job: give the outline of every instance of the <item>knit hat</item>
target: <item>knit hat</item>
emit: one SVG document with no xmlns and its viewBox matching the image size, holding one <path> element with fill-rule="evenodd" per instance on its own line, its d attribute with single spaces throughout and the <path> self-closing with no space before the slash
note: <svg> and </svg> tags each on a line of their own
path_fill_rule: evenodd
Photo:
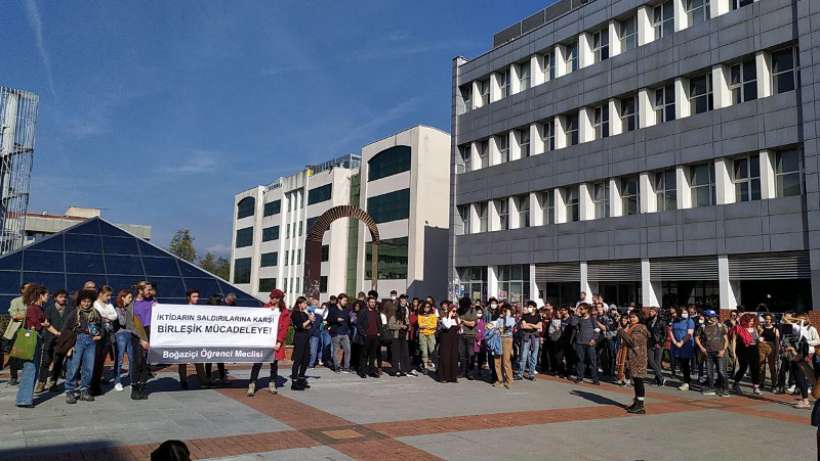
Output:
<svg viewBox="0 0 820 461">
<path fill-rule="evenodd" d="M 273 289 L 270 294 L 270 298 L 276 298 L 281 300 L 284 299 L 285 295 L 283 291 L 279 289 Z"/>
</svg>

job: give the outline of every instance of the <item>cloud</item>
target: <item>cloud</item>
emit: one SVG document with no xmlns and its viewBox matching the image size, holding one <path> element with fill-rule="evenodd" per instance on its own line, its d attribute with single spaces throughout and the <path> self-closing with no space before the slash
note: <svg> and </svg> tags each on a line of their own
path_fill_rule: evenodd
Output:
<svg viewBox="0 0 820 461">
<path fill-rule="evenodd" d="M 345 146 L 349 143 L 358 140 L 371 138 L 375 132 L 385 125 L 406 116 L 417 108 L 423 100 L 421 96 L 416 96 L 396 104 L 386 111 L 376 116 L 372 116 L 368 114 L 369 120 L 355 126 L 333 142 L 331 146 L 331 150 L 338 150 Z"/>
<path fill-rule="evenodd" d="M 56 98 L 56 94 L 50 58 L 49 54 L 45 47 L 43 35 L 43 26 L 42 17 L 40 13 L 39 8 L 34 0 L 23 0 L 23 5 L 28 23 L 34 35 L 36 46 L 45 70 L 47 80 L 51 94 Z"/>
<path fill-rule="evenodd" d="M 204 149 L 190 149 L 189 154 L 183 162 L 161 168 L 160 172 L 165 174 L 182 175 L 192 175 L 216 172 L 223 153 L 217 151 Z"/>
<path fill-rule="evenodd" d="M 217 256 L 229 256 L 231 251 L 230 245 L 220 244 L 215 244 L 205 248 L 205 251 L 215 254 Z"/>
</svg>

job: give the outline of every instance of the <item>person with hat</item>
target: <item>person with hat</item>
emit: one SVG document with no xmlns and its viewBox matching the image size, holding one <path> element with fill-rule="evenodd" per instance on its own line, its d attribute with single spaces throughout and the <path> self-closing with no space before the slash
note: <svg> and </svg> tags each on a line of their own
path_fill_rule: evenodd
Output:
<svg viewBox="0 0 820 461">
<path fill-rule="evenodd" d="M 271 394 L 277 394 L 278 368 L 278 360 L 285 360 L 285 344 L 291 322 L 290 312 L 284 302 L 285 293 L 279 289 L 273 289 L 269 296 L 269 302 L 264 306 L 271 310 L 273 314 L 273 319 L 272 323 L 276 325 L 274 332 L 276 333 L 273 339 L 273 359 L 270 365 L 270 377 L 268 385 L 268 389 Z M 252 366 L 247 393 L 247 397 L 253 397 L 255 393 L 257 380 L 263 364 L 260 361 Z"/>
<path fill-rule="evenodd" d="M 718 395 L 723 396 L 729 396 L 727 390 L 728 384 L 726 364 L 726 355 L 729 344 L 728 335 L 728 328 L 718 320 L 717 313 L 711 309 L 704 311 L 705 323 L 699 330 L 695 338 L 695 343 L 702 353 L 706 360 L 707 387 L 702 390 L 703 395 L 715 395 L 715 371 L 718 376 Z"/>
</svg>

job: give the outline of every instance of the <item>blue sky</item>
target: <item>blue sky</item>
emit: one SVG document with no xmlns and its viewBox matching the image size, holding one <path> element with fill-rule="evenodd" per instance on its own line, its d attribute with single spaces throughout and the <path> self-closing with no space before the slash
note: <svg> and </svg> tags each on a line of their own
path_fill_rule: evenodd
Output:
<svg viewBox="0 0 820 461">
<path fill-rule="evenodd" d="M 472 57 L 489 50 L 493 33 L 540 9 L 551 0 L 395 1 L 182 1 L 65 1 L 5 0 L 0 17 L 0 85 L 33 90 L 41 97 L 30 210 L 60 213 L 69 205 L 100 207 L 108 220 L 153 225 L 155 242 L 165 246 L 176 228 L 191 228 L 198 250 L 227 254 L 231 230 L 233 194 L 292 172 L 308 164 L 359 150 L 363 144 L 419 123 L 450 130 L 451 59 L 457 55 Z"/>
</svg>

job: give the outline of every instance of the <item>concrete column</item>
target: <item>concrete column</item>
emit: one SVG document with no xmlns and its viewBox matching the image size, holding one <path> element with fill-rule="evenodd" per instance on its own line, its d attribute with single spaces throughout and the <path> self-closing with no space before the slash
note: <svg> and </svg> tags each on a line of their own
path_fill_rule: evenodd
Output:
<svg viewBox="0 0 820 461">
<path fill-rule="evenodd" d="M 510 95 L 518 93 L 523 90 L 520 85 L 520 76 L 518 66 L 517 64 L 510 65 L 508 71 L 509 85 Z"/>
<path fill-rule="evenodd" d="M 489 99 L 491 103 L 502 99 L 500 79 L 500 76 L 498 72 L 493 72 L 490 76 L 490 97 Z"/>
<path fill-rule="evenodd" d="M 510 162 L 511 161 L 520 159 L 522 157 L 520 144 L 521 140 L 518 130 L 513 130 L 509 132 L 508 148 L 509 158 Z"/>
<path fill-rule="evenodd" d="M 757 89 L 757 96 L 760 98 L 771 96 L 773 91 L 772 76 L 772 67 L 771 54 L 761 51 L 756 53 L 755 57 L 756 67 Z"/>
<path fill-rule="evenodd" d="M 610 133 L 611 136 L 615 136 L 624 133 L 623 125 L 622 121 L 620 117 L 620 106 L 619 102 L 615 99 L 611 99 L 608 101 L 608 105 Z"/>
<path fill-rule="evenodd" d="M 776 197 L 775 164 L 775 155 L 773 151 L 769 150 L 763 150 L 759 152 L 761 191 L 761 199 L 770 199 Z"/>
<path fill-rule="evenodd" d="M 639 89 L 638 96 L 638 118 L 639 128 L 644 128 L 654 126 L 657 122 L 652 97 L 648 88 Z"/>
<path fill-rule="evenodd" d="M 652 213 L 657 212 L 657 197 L 655 193 L 652 181 L 652 178 L 649 173 L 644 172 L 639 174 L 639 182 L 640 196 L 639 194 L 640 210 L 641 213 Z"/>
<path fill-rule="evenodd" d="M 591 300 L 593 293 L 592 288 L 590 285 L 588 277 L 588 265 L 586 261 L 580 261 L 580 290 L 587 293 L 587 300 Z"/>
<path fill-rule="evenodd" d="M 675 79 L 674 85 L 675 95 L 675 113 L 676 119 L 679 119 L 687 117 L 691 115 L 691 106 L 688 95 L 689 95 L 688 88 L 688 79 L 679 77 Z"/>
<path fill-rule="evenodd" d="M 543 55 L 539 54 L 533 54 L 530 59 L 530 70 L 531 86 L 536 86 L 541 84 L 545 82 L 544 73 L 544 59 Z"/>
<path fill-rule="evenodd" d="M 535 270 L 535 264 L 529 264 L 529 299 L 535 301 L 538 306 L 543 306 L 544 300 L 540 298 L 539 293 L 538 287 L 536 283 Z"/>
<path fill-rule="evenodd" d="M 488 143 L 489 147 L 489 165 L 492 166 L 502 163 L 501 153 L 498 144 L 499 141 L 497 136 L 491 136 Z"/>
<path fill-rule="evenodd" d="M 532 123 L 529 128 L 530 132 L 530 147 L 531 155 L 537 155 L 541 154 L 545 152 L 544 144 L 540 124 L 536 123 Z"/>
<path fill-rule="evenodd" d="M 477 204 L 469 204 L 469 214 L 468 218 L 470 221 L 470 233 L 480 233 L 480 219 Z"/>
<path fill-rule="evenodd" d="M 470 142 L 470 159 L 471 167 L 470 171 L 476 170 L 481 168 L 481 159 L 479 151 L 479 144 L 476 142 Z"/>
<path fill-rule="evenodd" d="M 623 209 L 620 185 L 620 181 L 615 178 L 609 179 L 608 189 L 609 213 L 610 217 L 616 217 L 623 216 Z"/>
<path fill-rule="evenodd" d="M 544 220 L 543 211 L 538 199 L 538 192 L 529 192 L 529 203 L 530 223 L 533 227 L 537 226 L 541 226 L 545 224 Z"/>
<path fill-rule="evenodd" d="M 482 96 L 480 92 L 480 87 L 478 81 L 472 81 L 472 109 L 476 109 L 483 106 Z"/>
<path fill-rule="evenodd" d="M 715 160 L 714 164 L 715 172 L 715 182 L 716 202 L 718 205 L 735 203 L 736 199 L 735 194 L 735 190 L 731 172 L 730 171 L 731 159 L 720 158 Z"/>
<path fill-rule="evenodd" d="M 579 53 L 579 69 L 589 66 L 595 63 L 595 58 L 592 47 L 593 47 L 593 38 L 591 33 L 584 32 L 579 35 L 578 51 Z"/>
<path fill-rule="evenodd" d="M 553 118 L 555 122 L 554 128 L 555 134 L 554 139 L 555 149 L 561 149 L 567 147 L 569 143 L 568 142 L 565 126 L 566 122 L 564 116 L 557 116 Z"/>
<path fill-rule="evenodd" d="M 642 303 L 643 307 L 660 307 L 658 295 L 660 288 L 659 284 L 656 285 L 652 283 L 651 276 L 650 263 L 649 259 L 641 259 L 641 285 Z"/>
<path fill-rule="evenodd" d="M 718 255 L 719 299 L 720 309 L 728 309 L 735 310 L 740 302 L 739 282 L 732 283 L 729 277 L 729 264 L 727 255 Z"/>
<path fill-rule="evenodd" d="M 579 184 L 579 219 L 583 221 L 595 219 L 595 214 L 594 205 L 592 201 L 592 185 L 585 183 Z"/>
<path fill-rule="evenodd" d="M 500 217 L 499 208 L 500 204 L 500 200 L 490 200 L 488 204 L 488 231 L 495 231 L 500 230 Z"/>
<path fill-rule="evenodd" d="M 558 78 L 567 74 L 568 72 L 568 68 L 566 60 L 566 47 L 560 44 L 556 44 L 554 50 L 554 54 L 553 65 L 555 69 L 555 77 Z"/>
<path fill-rule="evenodd" d="M 487 293 L 488 297 L 497 297 L 498 293 L 498 287 L 497 270 L 496 266 L 487 266 Z"/>
<path fill-rule="evenodd" d="M 504 200 L 507 200 L 507 205 L 509 213 L 508 221 L 509 229 L 517 229 L 523 226 L 519 219 L 518 213 L 519 209 L 517 201 L 515 197 L 509 197 Z"/>
<path fill-rule="evenodd" d="M 621 44 L 619 34 L 619 24 L 614 20 L 610 20 L 608 24 L 609 56 L 612 57 L 616 56 L 622 53 Z"/>
<path fill-rule="evenodd" d="M 595 140 L 595 131 L 592 124 L 594 115 L 594 109 L 586 107 L 579 109 L 579 143 L 587 142 Z"/>
<path fill-rule="evenodd" d="M 677 209 L 688 209 L 692 207 L 691 196 L 691 192 L 689 184 L 689 176 L 686 167 L 678 165 L 676 169 L 677 197 Z"/>
<path fill-rule="evenodd" d="M 712 71 L 712 80 L 713 100 L 714 108 L 717 109 L 728 107 L 732 105 L 732 95 L 729 89 L 729 69 L 721 64 L 713 66 Z"/>
<path fill-rule="evenodd" d="M 652 14 L 651 7 L 645 5 L 638 8 L 637 13 L 636 27 L 637 31 L 637 42 L 638 46 L 642 46 L 655 40 L 654 33 L 654 29 L 652 25 Z"/>
<path fill-rule="evenodd" d="M 689 20 L 685 4 L 686 0 L 673 0 L 674 22 L 674 28 L 675 32 L 679 32 L 689 27 Z"/>
<path fill-rule="evenodd" d="M 568 222 L 567 212 L 566 197 L 566 191 L 560 188 L 556 188 L 554 191 L 554 214 L 555 212 L 554 221 L 557 224 L 564 223 Z"/>
<path fill-rule="evenodd" d="M 715 18 L 721 15 L 728 13 L 731 9 L 730 0 L 710 0 L 710 17 Z"/>
</svg>

